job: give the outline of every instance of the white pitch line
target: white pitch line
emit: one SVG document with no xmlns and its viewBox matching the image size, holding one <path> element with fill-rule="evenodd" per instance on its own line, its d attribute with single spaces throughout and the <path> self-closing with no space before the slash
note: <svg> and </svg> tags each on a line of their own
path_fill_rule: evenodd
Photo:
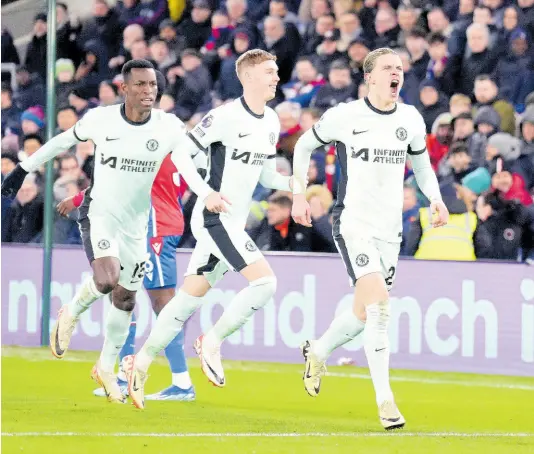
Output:
<svg viewBox="0 0 534 454">
<path fill-rule="evenodd" d="M 399 431 L 395 432 L 347 433 L 331 433 L 325 432 L 297 433 L 227 433 L 129 433 L 125 432 L 111 433 L 57 432 L 3 432 L 1 436 L 10 437 L 144 437 L 167 438 L 245 438 L 249 437 L 274 438 L 327 437 L 365 438 L 384 437 L 400 437 L 439 438 L 443 437 L 456 438 L 482 438 L 486 437 L 497 438 L 517 438 L 534 437 L 534 433 L 482 433 L 440 432 L 406 432 Z"/>
<path fill-rule="evenodd" d="M 391 381 L 420 383 L 425 384 L 452 385 L 471 387 L 479 387 L 498 388 L 534 391 L 534 385 L 503 383 L 498 383 L 474 381 L 450 380 L 444 379 L 424 378 L 400 376 L 394 376 L 390 377 Z M 370 375 L 366 374 L 330 372 L 327 372 L 327 376 L 331 376 L 343 378 L 371 379 Z"/>
</svg>

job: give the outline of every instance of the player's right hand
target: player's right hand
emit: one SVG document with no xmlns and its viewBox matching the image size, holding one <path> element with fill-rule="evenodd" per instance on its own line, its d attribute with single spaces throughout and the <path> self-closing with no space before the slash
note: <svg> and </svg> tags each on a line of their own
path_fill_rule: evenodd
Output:
<svg viewBox="0 0 534 454">
<path fill-rule="evenodd" d="M 73 200 L 75 196 L 71 196 L 63 200 L 58 204 L 56 208 L 59 214 L 65 217 L 67 217 L 69 213 L 73 211 L 76 207 Z"/>
<path fill-rule="evenodd" d="M 220 193 L 213 191 L 204 199 L 204 203 L 209 212 L 215 213 L 228 212 L 225 202 L 230 205 L 232 205 L 230 201 L 227 197 Z"/>
<path fill-rule="evenodd" d="M 309 203 L 307 202 L 304 194 L 293 194 L 293 202 L 291 215 L 296 223 L 308 227 L 312 227 L 311 220 L 311 209 Z"/>
<path fill-rule="evenodd" d="M 7 175 L 4 180 L 1 187 L 1 196 L 6 197 L 12 197 L 16 196 L 22 185 L 25 179 L 28 174 L 28 172 L 21 167 L 18 163 L 14 170 Z"/>
</svg>

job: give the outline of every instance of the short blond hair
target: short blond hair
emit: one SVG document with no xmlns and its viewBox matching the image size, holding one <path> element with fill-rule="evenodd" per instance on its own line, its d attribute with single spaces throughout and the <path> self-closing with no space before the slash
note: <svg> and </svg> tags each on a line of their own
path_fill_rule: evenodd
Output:
<svg viewBox="0 0 534 454">
<path fill-rule="evenodd" d="M 248 67 L 252 67 L 267 61 L 271 60 L 276 62 L 277 59 L 276 56 L 264 50 L 260 49 L 253 49 L 246 52 L 239 57 L 236 62 L 236 72 L 238 77 L 244 68 Z"/>
<path fill-rule="evenodd" d="M 449 104 L 452 105 L 460 105 L 471 106 L 471 99 L 467 96 L 463 94 L 459 93 L 453 95 L 450 99 Z"/>
<path fill-rule="evenodd" d="M 329 210 L 333 202 L 333 197 L 330 191 L 324 185 L 312 185 L 307 188 L 306 193 L 306 199 L 308 202 L 314 197 L 318 197 L 325 211 Z"/>
<path fill-rule="evenodd" d="M 375 67 L 377 59 L 381 56 L 391 54 L 398 56 L 397 52 L 390 48 L 379 48 L 370 52 L 366 57 L 364 61 L 363 66 L 364 74 L 370 74 Z"/>
</svg>

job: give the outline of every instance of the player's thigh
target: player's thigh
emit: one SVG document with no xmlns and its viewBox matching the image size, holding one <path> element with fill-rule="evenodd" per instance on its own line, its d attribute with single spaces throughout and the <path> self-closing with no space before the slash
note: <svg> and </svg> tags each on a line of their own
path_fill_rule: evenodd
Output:
<svg viewBox="0 0 534 454">
<path fill-rule="evenodd" d="M 192 296 L 203 296 L 210 288 L 215 286 L 229 269 L 225 262 L 221 261 L 214 253 L 215 245 L 205 230 L 199 232 L 195 235 L 197 242 L 190 259 L 185 275 L 184 283 L 180 288 Z"/>
<path fill-rule="evenodd" d="M 356 314 L 364 316 L 364 307 L 369 304 L 376 303 L 387 299 L 387 291 L 382 271 L 382 265 L 380 253 L 373 241 L 369 238 L 356 236 L 343 237 L 342 235 L 336 236 L 336 244 L 345 264 L 351 283 L 355 288 L 354 307 Z"/>
<path fill-rule="evenodd" d="M 263 256 L 254 242 L 246 232 L 243 227 L 232 223 L 221 221 L 221 222 L 211 226 L 206 229 L 213 245 L 213 254 L 226 264 L 230 270 L 242 273 L 247 279 L 254 280 L 255 273 L 260 273 L 256 278 L 262 277 L 273 273 Z"/>
<path fill-rule="evenodd" d="M 148 258 L 145 267 L 144 286 L 147 290 L 176 287 L 177 281 L 176 249 L 180 238 L 179 236 L 164 236 L 162 237 L 147 237 L 147 244 Z"/>
<path fill-rule="evenodd" d="M 146 248 L 146 238 L 134 238 L 129 236 L 122 232 L 117 233 L 117 239 L 119 246 L 119 257 L 121 265 L 121 269 L 119 281 L 119 285 L 127 290 L 135 292 L 141 289 L 145 272 L 148 255 Z"/>
<path fill-rule="evenodd" d="M 375 239 L 374 242 L 380 254 L 382 273 L 388 291 L 391 291 L 396 278 L 398 262 L 400 250 L 400 243 L 391 243 L 384 241 Z"/>
<path fill-rule="evenodd" d="M 106 257 L 112 257 L 119 258 L 119 245 L 116 237 L 117 233 L 117 225 L 110 218 L 102 216 L 91 216 L 85 215 L 80 217 L 79 222 L 79 226 L 83 245 L 86 256 L 91 263 L 96 259 Z"/>
</svg>

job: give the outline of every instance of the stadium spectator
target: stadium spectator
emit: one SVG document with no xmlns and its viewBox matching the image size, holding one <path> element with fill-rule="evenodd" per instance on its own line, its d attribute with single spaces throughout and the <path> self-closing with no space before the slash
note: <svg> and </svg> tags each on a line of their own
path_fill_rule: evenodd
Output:
<svg viewBox="0 0 534 454">
<path fill-rule="evenodd" d="M 419 215 L 411 225 L 406 242 L 405 251 L 406 255 L 413 255 L 416 259 L 425 260 L 437 260 L 474 261 L 477 253 L 473 237 L 477 226 L 477 218 L 476 214 L 468 210 L 464 201 L 458 198 L 456 191 L 452 185 L 442 188 L 443 199 L 450 213 L 449 221 L 447 228 L 431 229 L 432 214 L 429 208 L 420 208 Z"/>
<path fill-rule="evenodd" d="M 1 131 L 2 137 L 5 135 L 7 127 L 18 130 L 20 127 L 20 118 L 22 111 L 17 106 L 13 104 L 13 92 L 10 86 L 6 85 L 2 85 L 1 92 Z"/>
<path fill-rule="evenodd" d="M 532 217 L 526 208 L 519 203 L 506 201 L 493 192 L 488 192 L 479 197 L 476 204 L 476 212 L 480 222 L 474 237 L 477 250 L 477 258 L 523 261 L 534 253 L 534 230 L 532 230 Z"/>
<path fill-rule="evenodd" d="M 404 47 L 408 47 L 406 42 L 408 37 L 416 27 L 420 16 L 420 11 L 416 10 L 414 7 L 401 5 L 397 10 L 397 19 L 400 30 L 398 37 L 398 45 Z"/>
<path fill-rule="evenodd" d="M 486 147 L 485 161 L 484 165 L 491 174 L 496 173 L 498 160 L 500 157 L 508 168 L 508 163 L 514 163 L 519 158 L 521 151 L 521 141 L 517 138 L 507 133 L 496 133 L 488 139 Z"/>
<path fill-rule="evenodd" d="M 534 188 L 534 106 L 530 106 L 525 112 L 520 123 L 520 139 L 522 140 L 521 149 L 521 153 L 516 163 L 515 172 L 519 174 L 524 180 L 528 188 L 532 191 Z"/>
<path fill-rule="evenodd" d="M 99 100 L 99 106 L 107 106 L 116 104 L 121 102 L 117 85 L 112 82 L 108 80 L 100 82 L 99 88 L 99 92 L 98 96 Z"/>
<path fill-rule="evenodd" d="M 180 36 L 178 35 L 174 24 L 171 19 L 165 19 L 160 23 L 159 30 L 159 38 L 166 42 L 170 53 L 177 57 L 183 52 L 187 46 L 185 36 Z"/>
<path fill-rule="evenodd" d="M 321 115 L 321 111 L 315 108 L 307 108 L 302 110 L 299 123 L 304 133 L 308 130 L 319 120 Z"/>
<path fill-rule="evenodd" d="M 515 201 L 524 205 L 525 206 L 530 206 L 533 202 L 532 196 L 528 192 L 524 179 L 519 174 L 512 171 L 512 166 L 503 164 L 503 170 L 499 169 L 499 164 L 497 167 L 497 171 L 492 176 L 492 190 L 494 190 L 499 197 L 509 201 Z"/>
<path fill-rule="evenodd" d="M 475 9 L 473 13 L 473 24 L 479 24 L 484 25 L 488 27 L 489 35 L 489 48 L 496 48 L 498 41 L 498 30 L 495 24 L 492 15 L 491 9 L 483 5 L 478 5 Z"/>
<path fill-rule="evenodd" d="M 80 118 L 90 109 L 96 107 L 96 103 L 93 99 L 89 89 L 85 87 L 81 86 L 72 90 L 69 95 L 68 100 L 70 105 L 75 108 L 77 113 Z"/>
<path fill-rule="evenodd" d="M 489 106 L 493 107 L 500 117 L 500 130 L 513 134 L 515 133 L 515 116 L 513 106 L 507 101 L 498 96 L 498 88 L 494 80 L 493 80 L 487 75 L 480 75 L 475 79 L 474 90 L 475 98 L 477 102 L 474 107 L 475 113 L 477 109 L 483 106 Z"/>
<path fill-rule="evenodd" d="M 55 66 L 56 88 L 56 106 L 63 106 L 68 104 L 68 94 L 78 85 L 74 80 L 76 69 L 73 61 L 69 59 L 58 59 Z"/>
<path fill-rule="evenodd" d="M 154 37 L 150 42 L 149 49 L 149 59 L 156 63 L 156 68 L 160 71 L 165 75 L 169 69 L 177 64 L 177 56 L 171 52 L 166 41 L 158 37 Z"/>
<path fill-rule="evenodd" d="M 45 82 L 47 78 L 46 67 L 47 29 L 47 17 L 45 13 L 40 13 L 35 16 L 33 27 L 33 32 L 31 40 L 27 48 L 24 63 L 30 73 L 38 74 L 43 82 Z"/>
<path fill-rule="evenodd" d="M 6 28 L 2 28 L 1 41 L 1 63 L 13 63 L 17 65 L 20 64 L 20 60 L 19 55 L 12 36 L 10 32 Z"/>
<path fill-rule="evenodd" d="M 349 67 L 345 61 L 334 61 L 330 67 L 328 75 L 328 83 L 320 87 L 315 97 L 312 101 L 311 105 L 321 110 L 325 110 L 342 102 L 349 102 L 355 99 L 356 87 L 352 81 Z"/>
<path fill-rule="evenodd" d="M 45 124 L 45 115 L 43 110 L 41 106 L 32 106 L 24 111 L 21 115 L 21 127 L 23 135 L 34 134 L 40 134 Z"/>
<path fill-rule="evenodd" d="M 82 28 L 80 23 L 74 18 L 70 18 L 67 4 L 63 2 L 56 2 L 56 21 L 57 25 L 56 34 L 56 46 L 57 44 L 56 55 L 56 59 L 70 59 L 76 66 L 80 63 L 82 57 L 77 40 Z"/>
<path fill-rule="evenodd" d="M 26 66 L 20 66 L 16 72 L 17 89 L 13 96 L 13 100 L 16 106 L 23 111 L 34 105 L 45 105 L 45 90 L 43 84 L 39 79 L 39 76 L 30 74 L 30 72 Z"/>
<path fill-rule="evenodd" d="M 465 142 L 454 142 L 451 146 L 447 155 L 446 160 L 440 168 L 440 172 L 443 182 L 449 184 L 454 184 L 452 183 L 460 184 L 462 179 L 476 168 L 472 163 L 473 159 L 470 154 L 468 146 Z"/>
<path fill-rule="evenodd" d="M 113 57 L 109 59 L 108 66 L 112 71 L 119 71 L 125 61 L 131 58 L 131 47 L 136 42 L 145 39 L 145 34 L 143 28 L 138 24 L 131 24 L 124 28 L 122 34 L 123 36 L 119 51 Z"/>
<path fill-rule="evenodd" d="M 215 87 L 216 91 L 216 97 L 215 104 L 218 105 L 224 102 L 238 98 L 242 95 L 242 86 L 238 79 L 235 67 L 236 62 L 240 55 L 241 55 L 250 49 L 250 39 L 245 30 L 235 34 L 234 38 L 230 47 L 231 55 L 224 59 L 221 64 L 220 75 Z"/>
<path fill-rule="evenodd" d="M 423 117 L 428 134 L 432 131 L 432 126 L 439 115 L 448 111 L 448 100 L 444 93 L 439 91 L 439 86 L 435 80 L 427 79 L 422 81 L 419 87 L 419 101 L 417 104 L 418 109 Z"/>
<path fill-rule="evenodd" d="M 279 118 L 281 127 L 279 140 L 277 145 L 278 153 L 292 161 L 294 148 L 297 141 L 304 132 L 300 126 L 299 122 L 301 113 L 301 108 L 298 103 L 286 101 L 278 105 L 275 110 Z"/>
<path fill-rule="evenodd" d="M 312 222 L 310 243 L 310 248 L 312 252 L 337 252 L 332 233 L 332 222 L 330 212 L 333 205 L 333 198 L 331 193 L 325 186 L 319 185 L 312 185 L 307 188 L 306 195 L 306 199 L 310 205 Z"/>
<path fill-rule="evenodd" d="M 401 59 L 403 65 L 404 75 L 404 83 L 400 93 L 400 95 L 404 103 L 414 105 L 419 102 L 419 86 L 420 82 L 414 72 L 411 65 L 411 57 L 408 51 L 400 48 L 397 52 Z"/>
<path fill-rule="evenodd" d="M 421 29 L 416 28 L 409 32 L 406 37 L 406 48 L 410 54 L 412 71 L 420 83 L 426 76 L 430 60 L 430 57 L 427 51 L 428 44 L 426 40 L 426 33 Z"/>
<path fill-rule="evenodd" d="M 341 52 L 346 52 L 349 46 L 353 43 L 355 39 L 359 38 L 363 33 L 358 15 L 353 11 L 346 11 L 340 18 L 338 22 L 339 29 L 340 33 L 340 37 L 337 43 L 337 50 Z"/>
<path fill-rule="evenodd" d="M 427 37 L 428 53 L 430 58 L 426 72 L 426 78 L 437 80 L 441 85 L 441 78 L 443 77 L 443 73 L 447 64 L 448 59 L 447 50 L 447 39 L 443 34 L 437 33 L 432 33 Z"/>
<path fill-rule="evenodd" d="M 439 7 L 433 7 L 427 14 L 427 19 L 429 31 L 433 34 L 437 34 L 442 35 L 447 38 L 451 35 L 452 30 L 452 26 L 449 18 L 443 9 Z"/>
<path fill-rule="evenodd" d="M 1 157 L 1 171 L 2 179 L 8 174 L 12 171 L 19 162 L 17 155 L 9 152 L 2 152 Z"/>
<path fill-rule="evenodd" d="M 269 16 L 274 17 L 279 17 L 283 22 L 285 29 L 285 33 L 288 38 L 291 49 L 291 53 L 296 55 L 300 51 L 301 45 L 301 36 L 298 27 L 298 18 L 293 12 L 289 11 L 285 0 L 272 0 L 268 3 L 269 7 Z"/>
<path fill-rule="evenodd" d="M 503 43 L 506 47 L 508 51 L 504 55 L 500 57 L 494 72 L 494 79 L 499 92 L 500 97 L 508 101 L 513 100 L 515 89 L 521 75 L 527 68 L 532 59 L 528 53 L 529 47 L 526 34 L 522 29 L 516 29 L 511 34 L 509 42 Z"/>
<path fill-rule="evenodd" d="M 297 79 L 290 82 L 282 86 L 281 88 L 287 101 L 299 103 L 303 107 L 309 107 L 311 101 L 318 91 L 320 87 L 326 83 L 322 75 L 319 73 L 311 59 L 307 57 L 301 57 L 296 64 L 295 70 Z"/>
<path fill-rule="evenodd" d="M 453 118 L 455 118 L 461 114 L 466 113 L 472 113 L 472 105 L 471 100 L 468 96 L 461 94 L 455 94 L 450 98 L 449 105 L 449 110 Z"/>
<path fill-rule="evenodd" d="M 292 201 L 289 194 L 280 192 L 275 192 L 268 200 L 269 203 L 266 217 L 259 226 L 249 232 L 250 236 L 255 242 L 258 248 L 265 251 L 296 251 L 307 252 L 311 251 L 311 231 L 306 227 L 295 223 L 291 217 L 291 213 Z"/>
<path fill-rule="evenodd" d="M 9 211 L 6 221 L 6 226 L 2 230 L 2 242 L 25 243 L 31 242 L 43 228 L 44 205 L 43 200 L 36 182 L 35 175 L 31 174 L 26 177 L 20 190 L 11 205 Z"/>
<path fill-rule="evenodd" d="M 431 131 L 427 136 L 427 148 L 432 166 L 435 172 L 437 172 L 440 161 L 447 155 L 450 146 L 452 142 L 453 132 L 451 124 L 452 122 L 452 114 L 446 112 L 439 115 L 433 123 Z"/>
<path fill-rule="evenodd" d="M 286 32 L 286 27 L 283 22 L 279 17 L 269 16 L 264 20 L 264 37 L 266 50 L 277 56 L 277 63 L 279 70 L 278 74 L 280 78 L 279 86 L 289 82 L 297 55 L 297 51 L 291 43 L 291 37 Z M 278 89 L 278 96 L 282 99 L 282 93 Z"/>
<path fill-rule="evenodd" d="M 212 11 L 209 2 L 206 0 L 194 0 L 193 7 L 190 18 L 185 18 L 177 27 L 176 31 L 178 36 L 183 36 L 185 39 L 184 47 L 199 50 L 208 39 L 211 33 L 211 15 Z"/>
<path fill-rule="evenodd" d="M 75 125 L 79 118 L 77 113 L 75 109 L 71 106 L 67 104 L 59 108 L 57 115 L 57 132 L 59 133 L 63 132 L 67 130 Z"/>
<path fill-rule="evenodd" d="M 177 115 L 182 121 L 187 122 L 197 113 L 204 113 L 208 111 L 211 104 L 210 92 L 212 84 L 211 78 L 207 68 L 203 65 L 201 56 L 199 52 L 193 49 L 187 49 L 182 53 L 181 60 L 181 66 L 176 68 L 169 80 L 172 84 L 168 90 L 173 94 L 176 101 L 175 111 Z"/>
<path fill-rule="evenodd" d="M 96 40 L 103 50 L 102 64 L 107 64 L 112 56 L 119 55 L 121 40 L 121 36 L 124 28 L 115 9 L 110 8 L 106 0 L 94 0 L 93 7 L 93 18 L 86 23 L 82 28 L 79 39 L 80 45 L 84 46 L 89 40 Z"/>
<path fill-rule="evenodd" d="M 363 63 L 372 46 L 368 39 L 362 36 L 360 36 L 353 40 L 349 45 L 347 51 L 349 59 L 349 64 L 352 80 L 357 88 L 364 80 L 363 69 Z"/>
<path fill-rule="evenodd" d="M 374 48 L 385 47 L 395 48 L 399 46 L 398 38 L 400 30 L 400 28 L 397 23 L 396 15 L 393 9 L 389 8 L 380 8 L 376 14 L 374 32 L 375 30 L 374 44 Z"/>
</svg>

